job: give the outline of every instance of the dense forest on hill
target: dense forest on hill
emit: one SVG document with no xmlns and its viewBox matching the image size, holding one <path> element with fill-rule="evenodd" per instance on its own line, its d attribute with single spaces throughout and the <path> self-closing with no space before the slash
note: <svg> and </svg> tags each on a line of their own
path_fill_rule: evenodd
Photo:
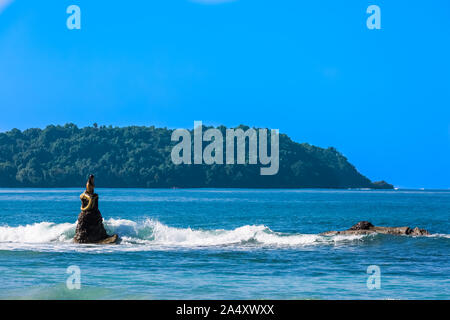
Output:
<svg viewBox="0 0 450 320">
<path fill-rule="evenodd" d="M 97 126 L 80 128 L 73 124 L 61 126 L 50 125 L 43 129 L 29 129 L 22 131 L 16 129 L 0 134 L 0 187 L 82 187 L 89 173 L 96 174 L 96 187 L 112 187 L 187 188 L 191 187 L 240 188 L 393 188 L 384 182 L 374 183 L 360 173 L 334 148 L 323 149 L 304 143 L 296 143 L 284 134 L 280 134 L 280 151 L 279 172 L 275 176 L 260 176 L 260 165 L 173 165 L 170 154 L 172 147 L 178 143 L 171 141 L 172 129 L 130 126 L 126 127 Z M 217 128 L 225 133 L 226 128 L 222 126 Z M 249 127 L 240 126 L 244 131 Z"/>
</svg>

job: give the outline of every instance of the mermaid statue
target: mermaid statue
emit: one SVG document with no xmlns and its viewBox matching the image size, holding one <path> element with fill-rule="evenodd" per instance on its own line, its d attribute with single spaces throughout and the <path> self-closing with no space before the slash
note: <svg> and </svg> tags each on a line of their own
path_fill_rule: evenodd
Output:
<svg viewBox="0 0 450 320">
<path fill-rule="evenodd" d="M 110 244 L 117 242 L 119 236 L 115 235 L 111 236 L 107 234 L 106 230 L 103 224 L 103 218 L 98 208 L 98 194 L 94 193 L 95 183 L 95 179 L 94 175 L 90 175 L 86 185 L 86 190 L 80 195 L 81 205 L 81 213 L 79 214 L 74 241 L 78 243 Z"/>
</svg>

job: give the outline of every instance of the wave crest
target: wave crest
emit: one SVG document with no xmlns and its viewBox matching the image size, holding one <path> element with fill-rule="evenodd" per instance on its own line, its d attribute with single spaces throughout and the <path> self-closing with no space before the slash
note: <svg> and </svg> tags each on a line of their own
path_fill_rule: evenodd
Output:
<svg viewBox="0 0 450 320">
<path fill-rule="evenodd" d="M 37 243 L 60 242 L 66 242 L 71 240 L 75 234 L 76 224 L 67 223 L 57 224 L 49 222 L 42 222 L 40 223 L 36 223 L 29 225 L 15 227 L 5 226 L 0 226 L 0 242 L 25 243 Z"/>
<path fill-rule="evenodd" d="M 110 219 L 103 221 L 109 234 L 117 233 L 121 239 L 121 244 L 117 246 L 96 246 L 96 250 L 147 250 L 160 247 L 202 247 L 225 246 L 254 247 L 295 247 L 322 244 L 333 244 L 360 241 L 373 238 L 373 235 L 349 235 L 321 236 L 317 234 L 299 234 L 274 232 L 269 227 L 262 225 L 245 225 L 231 230 L 219 229 L 210 230 L 172 227 L 152 219 L 147 219 L 141 222 L 122 219 Z M 56 247 L 62 245 L 69 245 L 77 250 L 83 247 L 72 242 L 75 233 L 76 223 L 65 223 L 57 224 L 49 222 L 43 222 L 22 226 L 15 227 L 5 226 L 0 226 L 0 249 L 6 250 L 24 248 L 33 250 L 38 249 L 40 243 L 42 248 Z M 433 237 L 448 238 L 450 235 L 435 235 Z"/>
<path fill-rule="evenodd" d="M 231 230 L 220 229 L 210 230 L 171 227 L 154 220 L 149 219 L 140 224 L 127 220 L 117 220 L 111 219 L 105 222 L 106 227 L 110 233 L 118 233 L 125 243 L 145 243 L 158 245 L 177 246 L 221 246 L 237 244 L 256 243 L 271 245 L 298 245 L 312 243 L 321 237 L 317 235 L 283 234 L 274 232 L 268 227 L 261 225 L 247 225 Z"/>
<path fill-rule="evenodd" d="M 295 246 L 329 242 L 360 240 L 365 236 L 345 236 L 325 237 L 314 234 L 290 234 L 275 232 L 263 225 L 247 225 L 230 230 L 220 229 L 208 230 L 170 227 L 156 220 L 150 219 L 140 222 L 122 219 L 110 219 L 103 221 L 109 234 L 118 233 L 123 244 L 134 245 L 174 246 L 191 247 L 242 245 Z M 25 244 L 50 243 L 71 243 L 75 233 L 76 223 L 67 223 L 57 224 L 49 222 L 43 222 L 22 226 L 15 227 L 5 226 L 0 227 L 0 243 L 21 243 Z"/>
</svg>

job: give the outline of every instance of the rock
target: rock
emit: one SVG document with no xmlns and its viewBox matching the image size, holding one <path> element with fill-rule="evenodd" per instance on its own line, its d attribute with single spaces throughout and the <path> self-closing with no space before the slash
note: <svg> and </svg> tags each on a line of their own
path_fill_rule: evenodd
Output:
<svg viewBox="0 0 450 320">
<path fill-rule="evenodd" d="M 105 239 L 98 242 L 96 243 L 99 244 L 113 244 L 117 242 L 118 240 L 118 235 L 116 234 L 114 235 L 109 237 Z"/>
<path fill-rule="evenodd" d="M 375 227 L 369 222 L 365 221 L 361 221 L 350 228 L 349 230 L 370 230 L 368 229 Z"/>
<path fill-rule="evenodd" d="M 82 201 L 81 212 L 78 218 L 75 237 L 74 238 L 74 242 L 79 243 L 111 244 L 117 242 L 119 236 L 115 235 L 111 236 L 107 234 L 103 224 L 103 219 L 98 207 L 98 195 L 94 191 L 95 186 L 94 181 L 94 176 L 90 175 L 89 179 L 86 185 L 86 191 L 80 195 L 81 203 Z"/>
<path fill-rule="evenodd" d="M 428 230 L 418 228 L 417 226 L 416 228 L 412 229 L 410 235 L 418 236 L 429 235 L 431 234 L 427 231 Z"/>
<path fill-rule="evenodd" d="M 370 230 L 346 230 L 344 231 L 330 231 L 322 233 L 321 233 L 318 235 L 325 236 L 346 235 L 363 235 L 374 234 L 377 232 Z"/>
<path fill-rule="evenodd" d="M 411 229 L 408 227 L 373 227 L 372 230 L 378 233 L 384 234 L 399 235 L 409 235 Z"/>
<path fill-rule="evenodd" d="M 383 180 L 381 181 L 373 182 L 373 188 L 376 189 L 394 189 L 394 186 L 390 184 Z"/>
<path fill-rule="evenodd" d="M 417 227 L 413 229 L 409 227 L 381 227 L 375 226 L 369 222 L 365 221 L 361 221 L 350 228 L 350 229 L 342 231 L 330 231 L 319 234 L 324 236 L 343 235 L 363 235 L 379 233 L 379 234 L 402 235 L 420 236 L 429 235 L 428 231 Z"/>
</svg>

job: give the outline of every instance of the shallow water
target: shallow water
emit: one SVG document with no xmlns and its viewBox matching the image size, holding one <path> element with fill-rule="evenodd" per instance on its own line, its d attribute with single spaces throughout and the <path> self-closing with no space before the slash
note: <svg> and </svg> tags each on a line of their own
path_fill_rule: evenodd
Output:
<svg viewBox="0 0 450 320">
<path fill-rule="evenodd" d="M 450 191 L 284 190 L 233 190 L 211 189 L 187 190 L 110 189 L 96 189 L 100 196 L 100 207 L 108 232 L 120 234 L 121 243 L 113 246 L 78 245 L 71 242 L 80 205 L 80 189 L 0 189 L 0 298 L 85 299 L 450 299 L 450 238 L 449 233 Z M 435 235 L 428 237 L 399 237 L 383 235 L 322 237 L 317 234 L 324 231 L 346 229 L 360 220 L 367 220 L 377 225 L 424 227 Z M 68 290 L 66 286 L 67 268 L 73 265 L 79 266 L 81 271 L 81 290 Z M 375 264 L 381 269 L 381 289 L 369 290 L 367 286 L 367 267 Z"/>
</svg>

